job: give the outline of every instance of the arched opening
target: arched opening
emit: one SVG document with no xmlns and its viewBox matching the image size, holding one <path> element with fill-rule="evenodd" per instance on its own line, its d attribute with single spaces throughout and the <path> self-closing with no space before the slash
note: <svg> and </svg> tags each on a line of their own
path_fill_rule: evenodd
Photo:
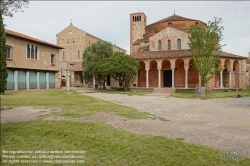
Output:
<svg viewBox="0 0 250 166">
<path fill-rule="evenodd" d="M 171 50 L 171 40 L 168 40 L 168 50 Z"/>
<path fill-rule="evenodd" d="M 162 43 L 160 39 L 158 42 L 158 50 L 160 51 L 162 47 Z"/>
<path fill-rule="evenodd" d="M 220 72 L 216 73 L 214 77 L 215 83 L 215 88 L 219 88 L 220 86 Z M 221 60 L 219 60 L 216 65 L 216 67 L 221 68 L 222 67 L 222 63 Z"/>
<path fill-rule="evenodd" d="M 198 85 L 199 87 L 199 75 L 195 68 L 193 66 L 194 61 L 192 58 L 189 62 L 188 77 L 188 87 L 193 88 L 197 87 Z"/>
<path fill-rule="evenodd" d="M 175 72 L 174 77 L 175 87 L 185 87 L 185 74 L 184 63 L 183 59 L 177 59 L 175 62 L 175 70 L 174 74 Z"/>
<path fill-rule="evenodd" d="M 224 67 L 223 76 L 223 86 L 228 88 L 230 85 L 230 75 L 231 67 L 230 69 L 231 65 L 230 67 L 230 62 L 227 58 L 227 60 L 225 60 L 224 65 L 225 69 Z"/>
<path fill-rule="evenodd" d="M 172 87 L 172 75 L 171 64 L 169 60 L 163 60 L 162 63 L 162 73 L 161 78 L 163 87 Z"/>
<path fill-rule="evenodd" d="M 145 65 L 144 61 L 140 61 L 138 62 L 140 66 L 140 70 L 138 72 L 138 87 L 146 87 L 146 74 Z"/>
<path fill-rule="evenodd" d="M 169 27 L 172 27 L 172 23 L 170 21 L 168 24 Z"/>
<path fill-rule="evenodd" d="M 233 72 L 234 78 L 232 78 L 234 86 L 232 87 L 239 88 L 240 84 L 240 69 L 239 71 L 240 67 L 239 69 L 239 64 L 238 60 L 235 60 L 233 63 Z"/>
<path fill-rule="evenodd" d="M 158 75 L 157 62 L 155 60 L 151 60 L 150 63 L 149 78 L 149 87 L 158 87 Z"/>
<path fill-rule="evenodd" d="M 181 39 L 178 39 L 177 42 L 177 49 L 180 50 L 181 50 Z"/>
</svg>

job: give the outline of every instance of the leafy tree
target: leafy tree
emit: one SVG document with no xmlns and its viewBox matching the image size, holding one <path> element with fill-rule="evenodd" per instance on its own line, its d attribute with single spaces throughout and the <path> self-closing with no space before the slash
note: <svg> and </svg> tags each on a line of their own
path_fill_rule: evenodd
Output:
<svg viewBox="0 0 250 166">
<path fill-rule="evenodd" d="M 92 45 L 87 47 L 84 51 L 83 58 L 83 64 L 82 62 L 83 70 L 83 77 L 87 82 L 90 76 L 94 76 L 97 79 L 102 79 L 103 83 L 103 89 L 105 89 L 105 85 L 106 77 L 99 74 L 97 70 L 97 66 L 100 60 L 104 58 L 108 58 L 109 56 L 113 55 L 113 49 L 111 44 L 105 41 L 97 41 L 97 42 L 92 44 Z"/>
<path fill-rule="evenodd" d="M 2 16 L 2 11 L 0 11 L 1 16 L 0 17 L 0 95 L 3 94 L 4 94 L 6 88 L 7 82 L 8 73 L 7 72 L 6 53 L 6 49 L 5 45 L 6 37 L 5 39 L 6 35 L 4 29 L 3 21 Z"/>
<path fill-rule="evenodd" d="M 111 57 L 103 59 L 100 61 L 97 68 L 98 72 L 99 73 L 103 76 L 108 76 L 106 75 L 110 74 L 110 76 L 119 82 L 123 86 L 124 90 L 127 90 L 127 87 L 132 75 L 136 75 L 140 67 L 137 61 L 132 57 L 128 55 L 123 53 L 115 52 Z"/>
<path fill-rule="evenodd" d="M 212 78 L 213 78 L 215 74 L 223 70 L 223 67 L 220 68 L 216 67 L 216 64 L 219 60 L 222 48 L 222 47 L 226 45 L 222 45 L 219 43 L 223 38 L 222 32 L 225 28 L 223 26 L 219 26 L 220 23 L 222 23 L 222 19 L 220 17 L 219 19 L 215 17 L 213 22 L 209 21 L 207 25 L 200 24 L 196 25 L 192 25 L 189 30 L 190 35 L 189 36 L 189 43 L 188 41 L 189 48 L 189 52 L 190 52 L 192 56 L 194 61 L 193 66 L 196 69 L 200 76 L 201 80 L 201 86 L 204 87 L 206 86 L 208 81 Z"/>
<path fill-rule="evenodd" d="M 29 0 L 0 0 L 0 6 L 1 14 L 3 15 L 12 17 L 13 16 L 13 12 L 17 12 L 23 8 L 23 7 L 26 8 L 27 8 L 28 4 L 29 4 Z"/>
</svg>

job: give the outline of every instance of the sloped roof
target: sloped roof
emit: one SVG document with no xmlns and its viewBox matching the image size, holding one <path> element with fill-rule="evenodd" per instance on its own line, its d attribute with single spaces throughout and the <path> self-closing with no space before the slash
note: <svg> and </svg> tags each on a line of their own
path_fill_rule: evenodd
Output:
<svg viewBox="0 0 250 166">
<path fill-rule="evenodd" d="M 70 68 L 71 71 L 83 71 L 82 64 L 82 62 L 72 62 Z"/>
<path fill-rule="evenodd" d="M 63 49 L 65 48 L 58 45 L 47 42 L 33 37 L 17 32 L 11 30 L 5 29 L 5 33 L 8 35 L 10 35 L 21 38 L 29 40 L 40 43 L 46 45 L 54 47 L 61 49 Z"/>
<path fill-rule="evenodd" d="M 192 19 L 184 17 L 174 14 L 170 16 L 160 20 L 151 24 L 150 25 L 162 22 L 177 21 L 199 21 L 199 20 Z M 203 23 L 204 22 L 200 21 L 201 22 Z"/>
<path fill-rule="evenodd" d="M 133 55 L 136 59 L 151 59 L 168 58 L 180 58 L 191 57 L 190 52 L 189 53 L 188 49 L 184 49 L 186 50 L 176 50 L 158 51 L 142 51 L 137 53 Z M 224 52 L 222 52 L 220 57 L 227 58 L 245 59 L 246 59 L 246 57 L 237 55 Z"/>
<path fill-rule="evenodd" d="M 247 60 L 246 58 L 246 63 L 249 64 L 250 64 L 250 58 L 248 58 Z"/>
</svg>

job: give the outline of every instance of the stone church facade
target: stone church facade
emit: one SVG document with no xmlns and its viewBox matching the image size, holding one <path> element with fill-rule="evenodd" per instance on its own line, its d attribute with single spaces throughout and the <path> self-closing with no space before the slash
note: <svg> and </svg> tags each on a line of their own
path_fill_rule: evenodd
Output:
<svg viewBox="0 0 250 166">
<path fill-rule="evenodd" d="M 140 70 L 137 75 L 132 81 L 130 87 L 157 88 L 163 88 L 168 87 L 174 89 L 182 88 L 183 89 L 193 88 L 200 85 L 199 73 L 192 67 L 193 60 L 188 50 L 188 30 L 191 25 L 202 24 L 206 25 L 201 21 L 184 17 L 174 14 L 168 17 L 148 25 L 147 24 L 147 16 L 142 12 L 130 14 L 130 54 L 137 60 L 140 65 Z M 246 57 L 224 52 L 222 52 L 219 61 L 216 65 L 220 67 L 226 65 L 226 69 L 215 75 L 208 83 L 207 88 L 211 89 L 232 88 L 239 88 L 246 89 Z"/>
<path fill-rule="evenodd" d="M 71 23 L 69 23 L 71 24 L 56 35 L 57 39 L 57 45 L 59 45 L 66 48 L 59 52 L 59 58 L 60 74 L 62 85 L 65 85 L 66 73 L 66 69 L 69 68 L 70 70 L 70 85 L 72 86 L 81 84 L 85 83 L 82 76 L 82 70 L 83 53 L 85 49 L 86 48 L 99 40 L 103 41 L 103 40 L 80 29 L 76 27 Z M 122 48 L 115 45 L 112 45 L 114 53 L 115 52 L 122 52 L 126 53 L 126 50 Z M 107 81 L 110 86 L 115 86 L 115 81 L 111 79 L 113 78 L 108 77 Z M 94 79 L 90 79 L 94 81 L 90 81 L 92 85 L 97 84 Z"/>
</svg>

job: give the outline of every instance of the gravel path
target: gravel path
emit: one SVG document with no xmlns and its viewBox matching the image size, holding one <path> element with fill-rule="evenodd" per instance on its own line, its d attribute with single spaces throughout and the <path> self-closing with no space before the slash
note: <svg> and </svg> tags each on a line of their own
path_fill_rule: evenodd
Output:
<svg viewBox="0 0 250 166">
<path fill-rule="evenodd" d="M 145 134 L 149 134 L 169 137 L 172 138 L 184 138 L 185 141 L 204 145 L 220 149 L 239 153 L 250 157 L 250 97 L 238 98 L 227 98 L 203 100 L 199 99 L 182 99 L 160 96 L 131 96 L 119 94 L 93 93 L 83 93 L 86 95 L 90 96 L 122 105 L 136 108 L 139 111 L 154 114 L 159 117 L 163 117 L 171 121 L 165 122 L 157 120 L 151 120 L 147 119 L 139 120 L 106 120 L 106 122 L 116 127 L 124 129 L 133 132 Z"/>
</svg>

